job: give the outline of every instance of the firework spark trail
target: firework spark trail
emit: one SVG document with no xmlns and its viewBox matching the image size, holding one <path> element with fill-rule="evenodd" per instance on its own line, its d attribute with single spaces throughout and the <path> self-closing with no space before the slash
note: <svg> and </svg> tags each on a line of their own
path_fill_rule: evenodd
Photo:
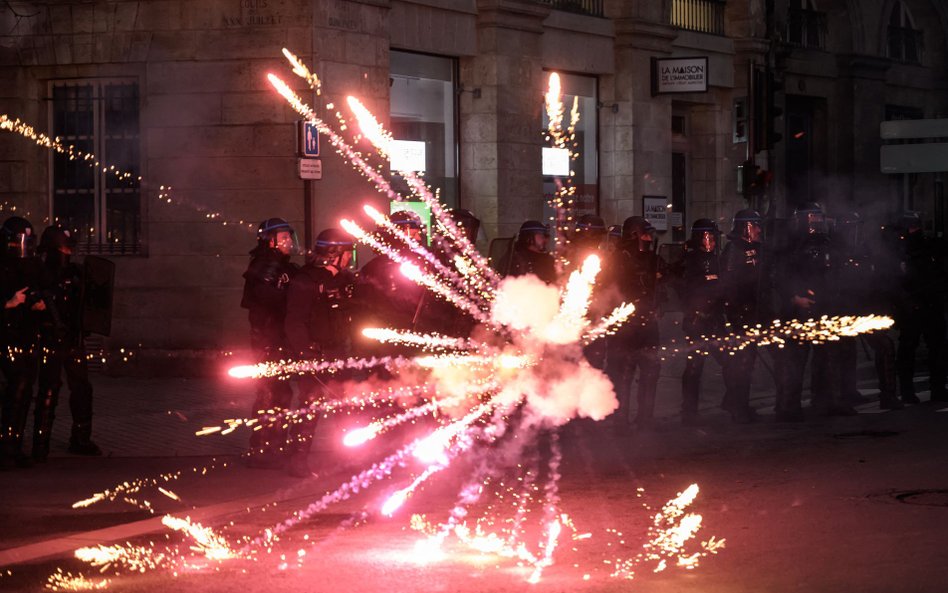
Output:
<svg viewBox="0 0 948 593">
<path fill-rule="evenodd" d="M 140 573 L 170 566 L 173 562 L 173 554 L 166 552 L 157 552 L 153 548 L 127 543 L 123 545 L 99 545 L 91 547 L 83 547 L 75 550 L 74 557 L 94 567 L 99 567 L 101 573 L 114 566 L 121 566 L 133 572 Z"/>
<path fill-rule="evenodd" d="M 564 114 L 564 109 L 562 101 L 561 85 L 558 73 L 552 72 L 549 77 L 548 82 L 548 89 L 544 96 L 545 102 L 545 106 L 549 122 L 548 130 L 551 136 L 558 141 L 562 136 L 562 122 Z"/>
<path fill-rule="evenodd" d="M 569 277 L 566 288 L 563 294 L 560 310 L 552 322 L 547 328 L 544 337 L 552 343 L 563 344 L 574 342 L 579 339 L 583 331 L 588 325 L 586 314 L 589 308 L 593 285 L 601 267 L 599 256 L 592 255 L 585 260 L 580 269 L 573 272 Z"/>
<path fill-rule="evenodd" d="M 327 361 L 322 359 L 300 360 L 292 361 L 264 362 L 251 365 L 239 365 L 228 369 L 228 375 L 237 379 L 282 377 L 291 375 L 325 373 L 333 373 L 342 370 L 363 370 L 383 366 L 391 368 L 398 368 L 411 364 L 411 360 L 406 358 L 394 357 L 353 358 Z"/>
<path fill-rule="evenodd" d="M 475 281 L 478 275 L 485 281 L 479 286 L 482 290 L 500 283 L 500 277 L 471 243 L 465 234 L 445 211 L 440 202 L 421 178 L 414 171 L 397 171 L 405 180 L 413 193 L 427 205 L 438 224 L 448 231 L 446 236 L 456 244 L 457 252 L 471 259 L 474 265 L 472 269 L 471 279 Z M 392 135 L 384 129 L 375 117 L 357 98 L 349 96 L 346 101 L 355 115 L 363 134 L 375 147 L 386 160 L 391 151 Z M 485 293 L 485 299 L 490 293 Z"/>
<path fill-rule="evenodd" d="M 382 390 L 364 392 L 356 396 L 326 400 L 317 400 L 301 408 L 277 410 L 266 410 L 264 414 L 251 418 L 224 419 L 221 425 L 207 426 L 196 432 L 197 436 L 212 434 L 228 434 L 239 427 L 250 428 L 257 426 L 271 426 L 277 423 L 300 423 L 312 420 L 320 415 L 324 417 L 343 409 L 352 408 L 364 409 L 369 407 L 380 408 L 395 405 L 407 398 L 426 396 L 434 387 L 427 382 L 414 385 L 403 385 Z"/>
<path fill-rule="evenodd" d="M 84 508 L 103 501 L 112 501 L 124 496 L 124 500 L 142 509 L 154 514 L 154 510 L 148 501 L 138 502 L 128 498 L 128 495 L 134 494 L 150 487 L 156 487 L 160 484 L 175 481 L 183 477 L 187 472 L 179 471 L 164 473 L 152 478 L 140 478 L 115 485 L 108 489 L 94 493 L 90 497 L 73 503 L 71 508 Z M 190 474 L 204 476 L 215 470 L 225 468 L 232 464 L 226 461 L 220 462 L 214 457 L 210 464 L 191 468 Z"/>
<path fill-rule="evenodd" d="M 291 65 L 293 73 L 307 81 L 310 88 L 315 91 L 317 96 L 321 95 L 321 82 L 318 76 L 310 71 L 300 59 L 286 48 L 282 48 L 282 52 Z"/>
<path fill-rule="evenodd" d="M 267 76 L 271 84 L 281 96 L 285 98 L 292 108 L 310 123 L 316 126 L 319 132 L 327 136 L 331 144 L 338 154 L 353 163 L 360 172 L 375 186 L 377 190 L 391 200 L 396 201 L 403 201 L 404 197 L 394 190 L 382 174 L 367 162 L 338 134 L 316 115 L 313 111 L 284 81 L 270 72 Z"/>
<path fill-rule="evenodd" d="M 449 268 L 436 257 L 427 247 L 416 241 L 377 210 L 368 204 L 362 208 L 368 216 L 377 224 L 406 244 L 412 252 L 420 256 L 433 267 L 436 272 L 442 276 L 444 282 L 449 282 L 466 297 L 481 301 L 473 303 L 483 308 L 488 308 L 489 304 L 483 293 L 483 289 L 475 283 L 466 282 L 457 272 Z M 469 277 L 469 273 L 461 272 L 465 277 Z M 457 268 L 464 270 L 466 268 L 459 267 Z"/>
<path fill-rule="evenodd" d="M 374 420 L 368 425 L 348 432 L 343 440 L 344 444 L 351 447 L 360 445 L 373 439 L 387 431 L 411 420 L 430 414 L 435 413 L 442 409 L 456 406 L 472 396 L 489 392 L 498 388 L 497 383 L 487 383 L 487 384 L 465 389 L 464 395 L 432 400 L 426 403 L 409 409 L 399 414 L 386 418 Z"/>
<path fill-rule="evenodd" d="M 708 354 L 712 348 L 727 351 L 737 351 L 752 346 L 761 347 L 775 345 L 782 348 L 787 342 L 807 342 L 817 344 L 838 340 L 842 337 L 851 337 L 866 333 L 888 329 L 893 325 L 894 321 L 891 317 L 876 315 L 864 316 L 824 316 L 818 319 L 798 320 L 775 320 L 769 325 L 743 326 L 740 333 L 733 333 L 722 336 L 705 335 L 696 340 L 689 340 L 688 352 L 695 351 L 696 354 Z M 677 354 L 682 349 L 674 348 L 667 351 Z"/>
<path fill-rule="evenodd" d="M 424 349 L 440 349 L 463 350 L 475 349 L 480 345 L 462 338 L 457 338 L 434 333 L 422 334 L 409 331 L 396 330 L 387 328 L 364 328 L 361 333 L 366 337 L 380 342 L 421 346 Z"/>
<path fill-rule="evenodd" d="M 575 136 L 576 126 L 580 119 L 578 104 L 578 96 L 574 96 L 572 107 L 570 111 L 570 121 L 565 130 L 563 125 L 564 107 L 562 100 L 562 88 L 559 74 L 552 72 L 548 80 L 548 89 L 544 96 L 544 101 L 548 122 L 545 139 L 553 149 L 567 150 L 570 164 L 580 156 L 576 149 Z M 570 170 L 564 183 L 558 176 L 553 179 L 557 189 L 548 202 L 555 214 L 551 215 L 551 222 L 558 231 L 556 237 L 558 256 L 561 265 L 568 266 L 569 262 L 565 258 L 565 248 L 569 242 L 568 235 L 571 230 L 570 225 L 572 221 L 572 209 L 576 201 L 572 199 L 576 192 L 576 188 L 572 183 L 573 170 Z"/>
<path fill-rule="evenodd" d="M 476 320 L 485 324 L 491 324 L 489 316 L 479 307 L 465 296 L 446 284 L 436 277 L 425 273 L 418 267 L 416 263 L 394 248 L 385 244 L 363 229 L 357 224 L 347 219 L 342 219 L 339 224 L 345 231 L 357 239 L 389 257 L 394 261 L 402 265 L 401 269 L 403 274 L 409 279 L 437 294 L 463 311 L 468 313 Z"/>
<path fill-rule="evenodd" d="M 74 575 L 69 572 L 64 572 L 58 567 L 55 572 L 48 577 L 46 587 L 48 590 L 56 592 L 65 591 L 79 591 L 104 590 L 108 588 L 111 582 L 109 579 L 91 580 L 82 575 Z"/>
<path fill-rule="evenodd" d="M 205 527 L 198 523 L 193 523 L 188 516 L 183 519 L 166 514 L 162 519 L 162 524 L 171 529 L 185 534 L 195 541 L 190 550 L 200 553 L 209 560 L 218 561 L 235 558 L 239 556 L 230 546 L 225 539 L 209 527 Z"/>
<path fill-rule="evenodd" d="M 58 138 L 52 138 L 45 134 L 37 131 L 34 127 L 18 118 L 12 119 L 6 114 L 0 114 L 0 130 L 18 134 L 34 142 L 38 145 L 64 155 L 70 160 L 84 162 L 91 168 L 109 175 L 122 182 L 138 182 L 143 190 L 147 190 L 144 179 L 128 171 L 123 171 L 112 165 L 107 166 L 93 153 L 80 150 L 73 145 L 64 145 Z M 169 204 L 176 203 L 187 206 L 204 215 L 205 219 L 220 223 L 225 226 L 237 226 L 251 230 L 255 229 L 255 224 L 242 220 L 226 220 L 220 211 L 214 211 L 207 207 L 179 197 L 171 197 L 171 186 L 159 185 L 156 198 Z"/>
<path fill-rule="evenodd" d="M 583 343 L 588 344 L 598 339 L 612 334 L 617 328 L 623 324 L 634 314 L 635 308 L 634 304 L 628 303 L 623 303 L 617 307 L 607 316 L 603 318 L 593 327 L 586 332 L 583 337 Z"/>
</svg>

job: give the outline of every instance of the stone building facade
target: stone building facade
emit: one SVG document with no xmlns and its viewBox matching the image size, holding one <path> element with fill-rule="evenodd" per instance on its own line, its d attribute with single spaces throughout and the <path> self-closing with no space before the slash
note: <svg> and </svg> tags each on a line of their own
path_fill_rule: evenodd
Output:
<svg viewBox="0 0 948 593">
<path fill-rule="evenodd" d="M 543 176 L 543 96 L 550 70 L 564 73 L 564 91 L 580 100 L 581 205 L 612 224 L 644 211 L 645 198 L 668 206 L 666 242 L 680 241 L 691 220 L 712 216 L 726 226 L 733 211 L 748 203 L 738 187 L 738 166 L 746 161 L 772 172 L 765 194 L 750 199 L 782 216 L 804 199 L 818 199 L 837 209 L 854 206 L 882 215 L 907 207 L 923 210 L 933 230 L 944 230 L 944 182 L 940 174 L 882 175 L 879 165 L 879 123 L 889 118 L 948 117 L 948 8 L 939 0 L 742 0 L 12 0 L 0 7 L 0 111 L 102 156 L 104 171 L 90 173 L 15 134 L 0 134 L 0 201 L 5 212 L 26 213 L 39 228 L 55 218 L 87 223 L 83 251 L 103 254 L 116 262 L 118 283 L 112 343 L 158 350 L 242 348 L 245 344 L 246 317 L 237 304 L 256 222 L 274 215 L 289 219 L 305 241 L 343 216 L 359 217 L 362 203 L 389 206 L 346 162 L 322 143 L 322 179 L 306 185 L 297 175 L 297 116 L 268 85 L 266 73 L 278 73 L 311 102 L 335 106 L 320 112 L 333 124 L 348 95 L 359 96 L 396 134 L 426 146 L 431 181 L 451 205 L 472 209 L 484 222 L 486 239 L 511 235 L 524 219 L 541 217 L 554 179 Z M 771 71 L 781 86 L 770 99 L 784 115 L 769 114 L 784 137 L 767 150 L 749 151 L 745 137 L 751 65 Z M 653 93 L 655 59 L 706 58 L 705 91 Z M 311 65 L 324 82 L 318 101 L 289 70 L 280 53 L 285 46 Z M 132 168 L 144 181 L 115 180 L 107 167 Z"/>
</svg>

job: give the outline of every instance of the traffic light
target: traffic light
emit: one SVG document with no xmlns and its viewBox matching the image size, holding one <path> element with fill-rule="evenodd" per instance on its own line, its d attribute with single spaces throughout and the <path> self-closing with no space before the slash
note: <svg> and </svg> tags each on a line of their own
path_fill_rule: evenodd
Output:
<svg viewBox="0 0 948 593">
<path fill-rule="evenodd" d="M 774 148 L 774 145 L 783 139 L 782 126 L 783 110 L 778 99 L 783 90 L 783 82 L 776 76 L 774 71 L 768 68 L 760 68 L 754 67 L 751 85 L 751 114 L 753 119 L 752 124 L 752 153 L 756 153 Z"/>
<path fill-rule="evenodd" d="M 738 191 L 744 195 L 748 200 L 755 196 L 764 195 L 773 180 L 773 174 L 769 171 L 760 168 L 750 161 L 744 161 L 738 168 L 738 180 L 739 182 Z"/>
<path fill-rule="evenodd" d="M 781 131 L 783 121 L 782 118 L 784 111 L 778 104 L 777 95 L 783 91 L 783 82 L 776 77 L 774 72 L 768 69 L 766 73 L 766 136 L 765 146 L 769 149 L 772 149 L 776 143 L 780 142 L 783 138 Z"/>
<path fill-rule="evenodd" d="M 766 90 L 766 76 L 764 71 L 755 66 L 752 71 L 752 76 L 750 86 L 751 105 L 750 110 L 752 119 L 751 130 L 751 153 L 756 154 L 766 148 L 766 133 L 769 128 L 766 115 L 766 109 L 768 98 Z"/>
</svg>

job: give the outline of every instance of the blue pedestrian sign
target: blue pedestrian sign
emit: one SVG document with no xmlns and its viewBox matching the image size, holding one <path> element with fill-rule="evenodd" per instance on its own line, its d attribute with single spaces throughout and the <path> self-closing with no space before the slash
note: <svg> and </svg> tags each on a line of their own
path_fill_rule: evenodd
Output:
<svg viewBox="0 0 948 593">
<path fill-rule="evenodd" d="M 319 151 L 319 134 L 318 127 L 313 123 L 301 120 L 299 128 L 299 150 L 301 156 L 314 158 L 320 156 Z"/>
</svg>

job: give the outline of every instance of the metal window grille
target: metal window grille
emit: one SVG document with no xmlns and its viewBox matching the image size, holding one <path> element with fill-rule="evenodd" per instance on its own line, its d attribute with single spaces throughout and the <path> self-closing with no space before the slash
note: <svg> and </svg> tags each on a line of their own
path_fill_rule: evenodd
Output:
<svg viewBox="0 0 948 593">
<path fill-rule="evenodd" d="M 548 5 L 557 10 L 599 17 L 604 17 L 604 0 L 537 0 L 539 3 Z"/>
<path fill-rule="evenodd" d="M 923 46 L 923 32 L 909 27 L 902 27 L 889 25 L 888 30 L 888 56 L 893 59 L 908 63 L 917 64 L 921 63 Z"/>
<path fill-rule="evenodd" d="M 670 24 L 681 29 L 717 35 L 725 35 L 725 20 L 724 15 L 726 3 L 720 0 L 673 0 L 671 5 Z"/>
<path fill-rule="evenodd" d="M 51 153 L 50 181 L 51 195 L 51 219 L 75 231 L 79 252 L 114 255 L 138 254 L 143 251 L 141 215 L 140 167 L 139 93 L 138 82 L 125 80 L 84 80 L 52 83 L 51 88 L 51 133 L 65 145 L 73 145 L 79 152 L 95 154 L 99 161 L 99 165 L 56 152 Z M 131 173 L 131 178 L 120 179 L 114 171 Z"/>
<path fill-rule="evenodd" d="M 787 29 L 787 39 L 790 44 L 806 48 L 823 49 L 825 45 L 827 26 L 825 13 L 819 11 L 804 9 L 790 8 L 788 12 Z"/>
</svg>

